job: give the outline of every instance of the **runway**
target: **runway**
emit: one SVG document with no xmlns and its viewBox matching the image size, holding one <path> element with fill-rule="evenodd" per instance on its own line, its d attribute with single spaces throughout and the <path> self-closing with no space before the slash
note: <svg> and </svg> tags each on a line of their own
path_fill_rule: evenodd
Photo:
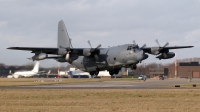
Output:
<svg viewBox="0 0 200 112">
<path fill-rule="evenodd" d="M 200 79 L 192 79 L 191 82 L 187 82 L 190 80 L 186 79 L 167 79 L 163 80 L 153 79 L 148 79 L 145 81 L 112 81 L 94 82 L 74 83 L 72 84 L 61 84 L 49 85 L 31 86 L 25 86 L 7 87 L 0 87 L 0 89 L 199 89 L 200 87 L 192 87 L 193 84 L 198 84 L 200 83 Z M 180 87 L 178 88 L 173 87 L 176 85 L 191 85 L 191 87 L 184 88 Z"/>
</svg>

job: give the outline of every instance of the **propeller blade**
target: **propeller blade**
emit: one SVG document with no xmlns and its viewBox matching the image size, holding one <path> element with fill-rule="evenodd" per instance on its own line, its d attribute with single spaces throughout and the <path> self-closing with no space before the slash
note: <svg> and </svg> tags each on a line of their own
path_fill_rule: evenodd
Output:
<svg viewBox="0 0 200 112">
<path fill-rule="evenodd" d="M 72 43 L 71 44 L 72 40 L 73 39 L 69 38 L 70 43 L 70 47 L 73 48 Z"/>
<path fill-rule="evenodd" d="M 97 62 L 99 59 L 98 55 L 94 55 L 94 56 Z"/>
<path fill-rule="evenodd" d="M 160 45 L 157 39 L 155 40 L 156 42 L 159 46 L 160 48 Z"/>
<path fill-rule="evenodd" d="M 169 45 L 168 41 L 163 47 L 163 48 Z"/>
<path fill-rule="evenodd" d="M 146 44 L 144 44 L 141 48 L 147 47 L 146 46 Z"/>
<path fill-rule="evenodd" d="M 70 55 L 68 51 L 65 58 L 67 61 L 68 61 L 70 57 Z"/>
<path fill-rule="evenodd" d="M 134 41 L 133 39 L 133 43 L 136 45 L 135 39 Z"/>
<path fill-rule="evenodd" d="M 101 46 L 101 44 L 99 44 L 95 49 L 102 47 Z"/>
<path fill-rule="evenodd" d="M 163 55 L 166 59 L 167 58 L 167 54 L 165 53 L 163 53 Z"/>
<path fill-rule="evenodd" d="M 92 48 L 92 46 L 89 40 L 87 41 L 91 48 Z"/>
</svg>

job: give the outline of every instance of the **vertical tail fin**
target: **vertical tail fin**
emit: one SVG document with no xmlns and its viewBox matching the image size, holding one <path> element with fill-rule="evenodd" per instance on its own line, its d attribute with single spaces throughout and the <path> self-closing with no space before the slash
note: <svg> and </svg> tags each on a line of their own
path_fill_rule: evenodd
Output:
<svg viewBox="0 0 200 112">
<path fill-rule="evenodd" d="M 32 71 L 38 73 L 39 69 L 39 61 L 36 61 L 36 62 Z"/>
<path fill-rule="evenodd" d="M 49 75 L 51 71 L 50 69 L 49 72 L 47 74 Z"/>
<path fill-rule="evenodd" d="M 58 36 L 57 40 L 58 38 L 57 42 L 57 46 L 59 49 L 58 55 L 59 54 L 63 54 L 63 52 L 62 48 L 67 48 L 71 46 L 71 41 L 68 34 L 64 23 L 62 19 L 60 22 L 59 20 L 58 27 Z"/>
<path fill-rule="evenodd" d="M 10 69 L 9 74 L 12 74 L 12 71 Z"/>
</svg>

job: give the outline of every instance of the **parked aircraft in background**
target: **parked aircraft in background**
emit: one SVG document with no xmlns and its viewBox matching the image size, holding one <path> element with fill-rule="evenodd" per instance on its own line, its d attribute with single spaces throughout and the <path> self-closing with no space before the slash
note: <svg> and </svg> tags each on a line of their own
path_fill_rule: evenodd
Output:
<svg viewBox="0 0 200 112">
<path fill-rule="evenodd" d="M 67 62 L 71 64 L 77 68 L 83 71 L 88 72 L 92 75 L 98 75 L 100 71 L 104 71 L 105 70 L 109 71 L 110 76 L 111 75 L 118 74 L 122 67 L 131 68 L 132 70 L 137 68 L 137 64 L 144 60 L 148 58 L 147 52 L 149 54 L 156 55 L 156 58 L 160 59 L 169 59 L 174 57 L 175 53 L 168 51 L 172 49 L 190 48 L 194 46 L 177 46 L 169 47 L 167 42 L 164 46 L 160 46 L 159 42 L 156 39 L 156 41 L 158 45 L 157 47 L 146 47 L 146 43 L 141 47 L 138 46 L 134 40 L 133 44 L 128 44 L 120 45 L 113 47 L 105 48 L 101 48 L 100 49 L 101 45 L 100 43 L 97 47 L 93 48 L 89 40 L 88 43 L 91 48 L 73 48 L 71 43 L 71 39 L 69 37 L 63 21 L 61 20 L 58 24 L 58 35 L 57 48 L 53 48 L 31 47 L 9 47 L 8 49 L 20 50 L 33 51 L 30 53 L 35 53 L 35 55 L 29 59 L 34 60 L 39 60 L 48 59 L 52 58 L 57 60 L 59 62 Z M 113 42 L 117 40 L 109 40 Z M 53 56 L 47 56 L 49 55 L 55 55 Z"/>
<path fill-rule="evenodd" d="M 13 75 L 8 75 L 7 78 L 13 78 L 26 77 L 32 77 L 36 75 L 38 75 L 39 67 L 39 61 L 37 61 L 34 66 L 33 70 L 29 71 L 19 71 L 12 74 L 10 70 L 10 74 L 11 74 Z"/>
</svg>

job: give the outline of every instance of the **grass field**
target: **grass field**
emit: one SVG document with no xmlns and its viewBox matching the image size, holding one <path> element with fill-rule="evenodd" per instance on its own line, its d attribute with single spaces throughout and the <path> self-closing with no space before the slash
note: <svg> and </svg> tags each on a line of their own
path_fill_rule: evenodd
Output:
<svg viewBox="0 0 200 112">
<path fill-rule="evenodd" d="M 0 89 L 0 112 L 200 112 L 200 89 L 146 89 L 141 90 L 135 89 L 110 89 L 80 89 L 82 90 L 74 89 L 64 89 L 60 90 L 50 89 Z M 137 81 L 139 80 L 130 78 L 110 79 L 54 79 L 28 78 L 10 79 L 2 78 L 0 81 L 0 87 L 11 86 L 36 85 L 53 84 L 59 84 L 89 82 L 117 81 Z M 192 86 L 190 85 L 186 85 L 183 87 Z"/>
<path fill-rule="evenodd" d="M 113 79 L 109 78 L 90 78 L 92 79 L 86 78 L 87 79 L 80 78 L 82 79 L 74 78 L 73 79 L 61 78 L 57 79 L 53 78 L 22 78 L 12 79 L 4 78 L 0 78 L 0 87 L 11 86 L 21 86 L 38 85 L 42 85 L 59 84 L 75 83 L 88 82 L 95 82 L 112 81 L 139 81 L 135 78 L 111 78 Z"/>
<path fill-rule="evenodd" d="M 12 90 L 0 90 L 0 111 L 3 112 L 200 112 L 200 90 L 188 90 L 184 89 L 178 90 L 169 90 L 165 89 L 155 90 L 106 90 L 105 89 L 99 90 L 69 90 L 71 89 L 63 90 L 44 90 L 40 89 L 22 90 Z"/>
</svg>

